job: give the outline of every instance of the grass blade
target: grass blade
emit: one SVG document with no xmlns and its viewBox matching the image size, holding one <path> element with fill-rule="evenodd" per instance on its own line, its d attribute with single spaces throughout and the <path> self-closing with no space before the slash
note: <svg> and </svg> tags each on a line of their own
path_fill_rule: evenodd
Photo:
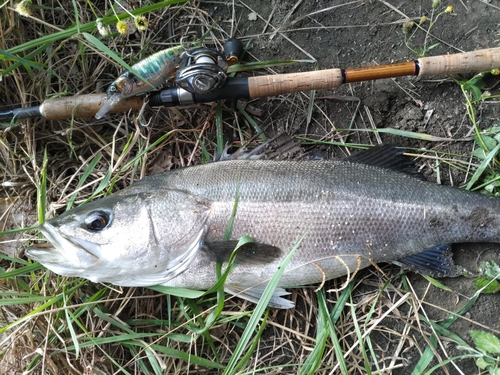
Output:
<svg viewBox="0 0 500 375">
<path fill-rule="evenodd" d="M 13 54 L 19 53 L 46 44 L 52 44 L 57 41 L 70 38 L 79 33 L 84 32 L 90 32 L 96 30 L 97 26 L 96 20 L 88 23 L 79 25 L 79 27 L 74 27 L 51 34 L 45 35 L 7 50 L 8 53 Z M 125 20 L 131 17 L 131 13 L 134 16 L 140 15 L 179 3 L 185 3 L 189 0 L 169 0 L 157 3 L 156 3 L 137 9 L 130 11 L 130 14 L 126 12 L 102 18 L 101 21 L 106 25 L 114 24 L 120 20 Z"/>
<path fill-rule="evenodd" d="M 403 137 L 408 138 L 416 139 L 424 141 L 439 142 L 457 140 L 455 139 L 435 136 L 427 134 L 414 132 L 392 128 L 379 128 L 375 129 L 336 129 L 337 131 L 342 132 L 362 132 L 383 133 L 390 134 Z"/>
<path fill-rule="evenodd" d="M 242 107 L 238 106 L 238 110 L 242 113 L 245 118 L 250 124 L 254 129 L 257 134 L 260 134 L 260 137 L 264 142 L 267 141 L 267 138 L 259 126 Z"/>
<path fill-rule="evenodd" d="M 259 302 L 254 310 L 250 319 L 233 353 L 229 362 L 224 370 L 223 375 L 227 374 L 231 374 L 236 370 L 239 359 L 243 354 L 245 349 L 253 334 L 264 312 L 268 308 L 268 304 L 286 267 L 305 236 L 305 233 L 294 247 L 281 263 L 278 269 L 267 285 L 263 294 Z"/>
<path fill-rule="evenodd" d="M 92 172 L 100 160 L 102 156 L 102 152 L 99 152 L 92 160 L 89 164 L 80 178 L 78 183 L 75 190 L 79 190 Z M 76 198 L 76 194 L 73 194 L 68 200 L 66 211 L 72 208 L 75 200 Z"/>
<path fill-rule="evenodd" d="M 500 144 L 498 144 L 494 149 L 490 151 L 475 172 L 468 183 L 465 189 L 469 191 L 472 187 L 478 180 L 482 175 L 487 168 L 490 163 L 500 150 Z"/>
<path fill-rule="evenodd" d="M 37 188 L 37 204 L 38 222 L 41 224 L 45 222 L 45 216 L 47 197 L 46 198 L 47 180 L 47 163 L 48 165 L 47 149 L 44 149 L 44 153 L 42 166 L 41 170 L 40 181 Z"/>
<path fill-rule="evenodd" d="M 65 290 L 64 286 L 62 292 L 62 297 L 67 326 L 70 332 L 71 338 L 75 348 L 75 353 L 76 359 L 78 359 L 80 350 L 78 339 L 76 335 L 75 331 L 73 327 L 72 320 L 70 317 L 70 315 L 67 304 L 67 299 Z"/>
<path fill-rule="evenodd" d="M 335 328 L 335 323 L 332 318 L 328 313 L 328 309 L 326 303 L 326 299 L 323 289 L 317 293 L 318 297 L 318 310 L 319 314 L 318 319 L 320 319 L 320 315 L 325 317 L 325 325 L 330 337 L 333 344 L 336 356 L 337 362 L 343 375 L 347 375 L 348 371 L 347 367 L 340 344 Z M 337 304 L 341 303 L 341 301 L 337 301 Z M 346 298 L 344 302 L 345 304 Z"/>
<path fill-rule="evenodd" d="M 218 101 L 216 107 L 216 118 L 215 116 L 216 124 L 216 129 L 217 149 L 218 154 L 222 154 L 224 150 L 224 141 L 223 139 L 224 135 L 223 128 L 222 107 L 222 101 Z"/>
<path fill-rule="evenodd" d="M 82 33 L 83 37 L 97 49 L 115 61 L 121 66 L 132 73 L 139 78 L 153 89 L 156 88 L 150 84 L 148 80 L 145 78 L 122 59 L 113 51 L 110 49 L 103 43 L 98 39 L 92 35 L 86 32 Z"/>
<path fill-rule="evenodd" d="M 273 67 L 288 65 L 300 63 L 310 63 L 314 64 L 316 62 L 313 60 L 272 60 L 268 61 L 254 62 L 236 64 L 228 68 L 227 73 L 234 73 L 239 72 L 250 71 L 258 69 L 264 69 L 268 68 Z"/>
</svg>

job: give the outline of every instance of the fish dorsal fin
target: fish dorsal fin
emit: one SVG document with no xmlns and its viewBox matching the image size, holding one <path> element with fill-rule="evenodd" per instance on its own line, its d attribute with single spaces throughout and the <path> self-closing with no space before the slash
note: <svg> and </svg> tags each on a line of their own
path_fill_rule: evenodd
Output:
<svg viewBox="0 0 500 375">
<path fill-rule="evenodd" d="M 281 256 L 282 252 L 278 247 L 266 244 L 254 242 L 249 242 L 239 247 L 235 259 L 235 264 L 240 265 L 256 265 L 267 264 L 275 260 Z M 205 250 L 209 253 L 211 258 L 216 261 L 222 263 L 228 262 L 231 255 L 238 244 L 238 240 L 231 240 L 225 241 L 204 242 Z"/>
<path fill-rule="evenodd" d="M 406 174 L 421 180 L 425 179 L 415 168 L 413 161 L 403 155 L 404 151 L 395 147 L 394 145 L 389 144 L 383 145 L 375 146 L 367 150 L 356 153 L 346 158 L 345 160 L 351 162 L 364 164 L 392 170 Z"/>
<path fill-rule="evenodd" d="M 228 293 L 257 304 L 262 296 L 266 288 L 267 284 L 250 287 L 245 286 L 238 284 L 225 284 L 225 291 Z M 285 290 L 281 288 L 277 288 L 273 291 L 273 295 L 272 295 L 268 305 L 273 308 L 286 309 L 293 308 L 295 303 L 285 298 L 281 298 L 283 296 L 291 294 Z"/>
<path fill-rule="evenodd" d="M 425 251 L 397 261 L 392 262 L 407 269 L 439 278 L 444 277 L 456 277 L 457 275 L 456 267 L 452 259 L 452 254 L 450 244 L 443 244 Z"/>
<path fill-rule="evenodd" d="M 227 143 L 222 153 L 216 153 L 214 161 L 239 160 L 261 160 L 265 159 L 274 160 L 285 160 L 293 158 L 293 160 L 297 160 L 303 157 L 304 153 L 300 144 L 296 139 L 285 133 L 281 133 L 268 140 L 260 145 L 249 149 L 248 144 L 239 148 L 234 153 L 229 153 L 229 151 L 233 146 Z M 251 142 L 261 134 L 258 133 L 248 141 Z"/>
</svg>

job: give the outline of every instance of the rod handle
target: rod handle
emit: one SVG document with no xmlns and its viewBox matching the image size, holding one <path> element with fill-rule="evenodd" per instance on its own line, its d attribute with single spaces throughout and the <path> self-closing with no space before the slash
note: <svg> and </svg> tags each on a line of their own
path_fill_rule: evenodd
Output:
<svg viewBox="0 0 500 375">
<path fill-rule="evenodd" d="M 341 86 L 343 82 L 341 69 L 329 69 L 327 70 L 271 75 L 252 77 L 248 78 L 249 95 L 251 99 L 305 91 L 324 89 Z"/>
<path fill-rule="evenodd" d="M 252 77 L 248 79 L 250 99 L 312 90 L 327 89 L 340 86 L 345 83 L 356 82 L 411 75 L 426 76 L 465 73 L 478 73 L 500 68 L 500 48 L 486 49 L 462 53 L 429 57 L 424 57 L 412 62 L 405 62 L 360 68 L 340 69 L 332 69 L 316 71 Z"/>
<path fill-rule="evenodd" d="M 448 74 L 467 73 L 478 73 L 500 68 L 500 48 L 490 48 L 479 50 L 455 54 L 430 57 L 424 57 L 417 60 L 420 68 L 419 76 L 428 76 Z"/>
<path fill-rule="evenodd" d="M 254 77 L 248 79 L 250 98 L 254 98 L 272 96 L 297 92 L 314 90 L 327 89 L 340 86 L 346 83 L 357 82 L 410 75 L 416 75 L 415 62 L 408 62 L 360 68 L 340 69 L 340 68 L 315 71 Z"/>
<path fill-rule="evenodd" d="M 94 117 L 106 100 L 106 94 L 102 94 L 90 94 L 67 97 L 63 97 L 54 99 L 48 99 L 43 102 L 40 107 L 40 112 L 43 117 L 49 120 L 56 120 L 76 118 Z M 113 113 L 126 112 L 130 110 L 139 110 L 143 104 L 143 97 L 136 96 L 121 100 L 111 109 L 109 113 Z"/>
</svg>

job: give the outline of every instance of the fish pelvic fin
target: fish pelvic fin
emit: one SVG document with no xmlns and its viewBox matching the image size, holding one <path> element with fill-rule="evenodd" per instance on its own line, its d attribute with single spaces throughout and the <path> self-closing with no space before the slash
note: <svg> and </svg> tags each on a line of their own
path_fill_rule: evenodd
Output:
<svg viewBox="0 0 500 375">
<path fill-rule="evenodd" d="M 228 293 L 257 304 L 260 300 L 265 290 L 267 284 L 259 285 L 252 287 L 250 287 L 238 284 L 225 284 L 225 291 Z M 274 290 L 268 305 L 269 307 L 281 309 L 289 309 L 295 306 L 293 302 L 285 298 L 281 298 L 283 296 L 291 294 L 285 290 L 281 288 L 277 288 Z"/>
<path fill-rule="evenodd" d="M 451 246 L 448 244 L 443 244 L 430 249 L 418 254 L 416 254 L 394 262 L 393 263 L 404 268 L 434 277 L 438 278 L 447 277 L 454 277 L 459 276 L 459 274 L 452 258 Z"/>
</svg>

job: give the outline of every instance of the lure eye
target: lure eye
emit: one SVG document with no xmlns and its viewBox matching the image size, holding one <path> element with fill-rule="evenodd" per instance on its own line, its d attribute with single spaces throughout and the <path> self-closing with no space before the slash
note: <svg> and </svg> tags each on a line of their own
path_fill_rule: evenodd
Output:
<svg viewBox="0 0 500 375">
<path fill-rule="evenodd" d="M 132 91 L 133 87 L 133 83 L 131 79 L 127 77 L 120 77 L 114 82 L 113 86 L 115 87 L 115 91 L 117 91 L 121 94 L 128 94 Z"/>
<path fill-rule="evenodd" d="M 89 214 L 85 220 L 86 228 L 91 231 L 96 232 L 100 231 L 106 228 L 110 222 L 110 219 L 108 214 L 104 212 L 100 211 L 96 211 Z"/>
</svg>

